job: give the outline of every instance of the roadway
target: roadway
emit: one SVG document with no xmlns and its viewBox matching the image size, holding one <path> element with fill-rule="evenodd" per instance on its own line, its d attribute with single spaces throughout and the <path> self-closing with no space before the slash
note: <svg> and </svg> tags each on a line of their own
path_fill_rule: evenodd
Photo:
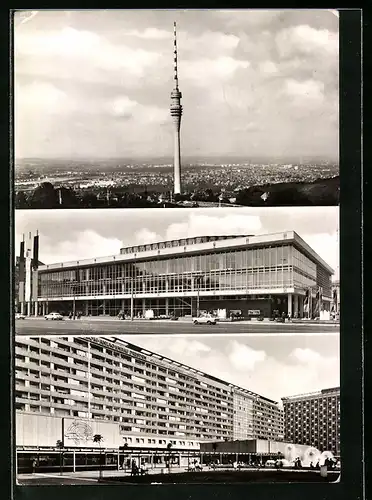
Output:
<svg viewBox="0 0 372 500">
<path fill-rule="evenodd" d="M 77 336 L 90 335 L 154 335 L 158 334 L 169 335 L 198 335 L 211 334 L 232 335 L 255 334 L 308 334 L 339 333 L 339 324 L 289 323 L 259 322 L 255 321 L 218 323 L 214 325 L 195 325 L 190 321 L 153 321 L 139 320 L 135 321 L 125 320 L 82 319 L 78 320 L 48 321 L 41 318 L 27 319 L 17 320 L 15 328 L 16 335 L 30 336 L 35 335 L 53 335 L 60 336 L 73 335 Z"/>
</svg>

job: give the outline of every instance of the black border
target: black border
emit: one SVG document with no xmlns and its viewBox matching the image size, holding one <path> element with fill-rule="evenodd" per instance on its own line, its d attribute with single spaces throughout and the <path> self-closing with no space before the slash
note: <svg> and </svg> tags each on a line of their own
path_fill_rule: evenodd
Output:
<svg viewBox="0 0 372 500">
<path fill-rule="evenodd" d="M 0 319 L 3 326 L 1 338 L 2 345 L 0 350 L 2 375 L 1 379 L 2 405 L 0 416 L 1 443 L 5 445 L 1 454 L 2 490 L 7 498 L 13 497 L 40 500 L 53 498 L 64 499 L 66 495 L 93 500 L 107 496 L 128 499 L 138 497 L 161 499 L 213 497 L 226 500 L 251 495 L 263 495 L 267 498 L 287 498 L 350 500 L 364 497 L 363 464 L 364 458 L 362 397 L 363 369 L 362 290 L 361 282 L 362 264 L 361 246 L 362 222 L 361 121 L 361 11 L 357 9 L 340 10 L 340 165 L 341 187 L 340 231 L 341 241 L 341 307 L 343 312 L 341 330 L 341 445 L 343 462 L 340 484 L 324 483 L 301 484 L 297 483 L 202 485 L 119 485 L 58 487 L 54 486 L 14 486 L 14 475 L 11 471 L 9 457 L 13 457 L 11 422 L 9 418 L 12 413 L 10 370 L 14 364 L 11 360 L 12 344 L 8 335 L 11 315 L 10 308 L 3 305 L 10 304 L 11 291 L 10 280 L 11 268 L 14 256 L 8 252 L 13 236 L 13 228 L 7 224 L 12 220 L 12 199 L 9 188 L 13 172 L 6 166 L 12 163 L 11 153 L 8 157 L 5 152 L 9 150 L 9 121 L 10 115 L 9 102 L 5 92 L 5 86 L 8 91 L 12 78 L 7 72 L 9 67 L 9 39 L 10 31 L 9 18 L 10 12 L 2 18 L 0 34 L 3 50 L 3 69 L 0 80 L 1 95 L 3 99 L 3 111 L 0 115 L 4 157 L 1 172 L 2 177 L 0 202 L 3 216 L 0 272 L 2 304 Z M 204 8 L 217 8 L 212 3 Z M 183 4 L 176 8 L 192 8 Z"/>
</svg>

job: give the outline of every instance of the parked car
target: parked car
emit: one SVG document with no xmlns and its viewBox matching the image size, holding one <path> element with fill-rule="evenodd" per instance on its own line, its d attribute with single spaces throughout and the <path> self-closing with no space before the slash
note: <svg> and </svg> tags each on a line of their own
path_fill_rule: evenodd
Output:
<svg viewBox="0 0 372 500">
<path fill-rule="evenodd" d="M 264 321 L 264 317 L 262 316 L 258 316 L 257 319 L 257 321 Z"/>
<path fill-rule="evenodd" d="M 24 315 L 20 313 L 16 313 L 15 315 L 15 319 L 18 320 L 23 320 L 25 319 L 25 315 Z"/>
<path fill-rule="evenodd" d="M 267 460 L 265 463 L 265 467 L 273 468 L 276 467 L 276 461 L 274 460 Z"/>
<path fill-rule="evenodd" d="M 285 318 L 281 317 L 278 317 L 274 320 L 277 322 L 281 323 L 285 323 Z"/>
<path fill-rule="evenodd" d="M 193 323 L 196 324 L 201 324 L 216 325 L 217 321 L 215 317 L 210 315 L 205 315 L 207 316 L 194 317 L 193 319 Z"/>
<path fill-rule="evenodd" d="M 57 312 L 53 312 L 46 315 L 45 316 L 45 320 L 63 320 L 63 316 L 59 313 Z"/>
</svg>

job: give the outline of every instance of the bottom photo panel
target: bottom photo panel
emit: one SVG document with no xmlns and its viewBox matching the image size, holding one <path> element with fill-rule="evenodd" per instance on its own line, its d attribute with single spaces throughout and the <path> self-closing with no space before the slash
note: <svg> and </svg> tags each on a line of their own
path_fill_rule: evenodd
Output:
<svg viewBox="0 0 372 500">
<path fill-rule="evenodd" d="M 340 365 L 338 333 L 270 333 L 230 335 L 94 335 L 82 332 L 76 336 L 44 335 L 16 335 L 15 343 L 15 428 L 17 483 L 21 485 L 213 483 L 338 482 L 341 474 L 340 437 Z"/>
</svg>

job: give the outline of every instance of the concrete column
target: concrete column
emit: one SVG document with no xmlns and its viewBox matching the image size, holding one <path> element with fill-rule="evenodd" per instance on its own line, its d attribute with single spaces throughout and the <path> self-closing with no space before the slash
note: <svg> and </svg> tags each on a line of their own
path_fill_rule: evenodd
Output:
<svg viewBox="0 0 372 500">
<path fill-rule="evenodd" d="M 21 302 L 21 314 L 24 315 L 25 313 L 25 302 Z"/>
<path fill-rule="evenodd" d="M 302 296 L 300 296 L 298 297 L 299 303 L 299 313 L 301 318 L 303 317 L 304 309 L 304 300 Z"/>
<path fill-rule="evenodd" d="M 106 313 L 106 301 L 104 298 L 103 303 L 103 309 L 102 314 L 105 315 Z"/>
<path fill-rule="evenodd" d="M 145 315 L 146 307 L 146 300 L 144 297 L 142 300 L 142 314 Z"/>
<path fill-rule="evenodd" d="M 27 316 L 30 316 L 31 314 L 31 302 L 27 302 Z"/>
<path fill-rule="evenodd" d="M 37 317 L 38 315 L 38 313 L 39 305 L 37 301 L 35 301 L 34 304 L 34 316 Z"/>
<path fill-rule="evenodd" d="M 167 316 L 169 313 L 169 300 L 167 297 L 165 300 L 165 312 Z"/>
<path fill-rule="evenodd" d="M 118 449 L 117 456 L 117 469 L 119 472 L 120 468 L 120 456 L 119 451 Z"/>
<path fill-rule="evenodd" d="M 75 474 L 76 470 L 76 453 L 74 449 L 73 451 L 73 471 Z"/>
<path fill-rule="evenodd" d="M 43 302 L 42 305 L 42 315 L 45 316 L 46 314 L 46 302 Z"/>
<path fill-rule="evenodd" d="M 288 302 L 287 308 L 287 312 L 290 317 L 292 317 L 292 294 L 290 293 L 288 294 L 288 298 L 287 302 Z"/>
<path fill-rule="evenodd" d="M 296 293 L 294 296 L 294 315 L 298 315 L 298 304 L 299 306 L 298 301 L 299 297 Z"/>
</svg>

